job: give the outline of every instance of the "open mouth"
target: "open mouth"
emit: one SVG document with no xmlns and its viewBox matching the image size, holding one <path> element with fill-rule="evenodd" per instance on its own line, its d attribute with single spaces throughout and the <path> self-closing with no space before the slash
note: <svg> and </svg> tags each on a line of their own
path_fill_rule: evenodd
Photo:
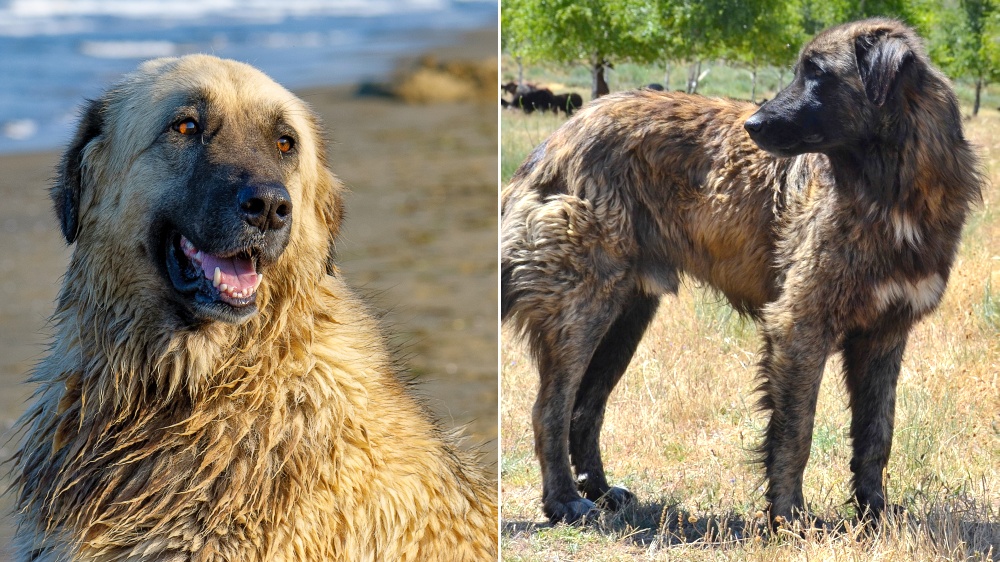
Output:
<svg viewBox="0 0 1000 562">
<path fill-rule="evenodd" d="M 215 319 L 236 322 L 244 320 L 256 311 L 256 292 L 264 276 L 259 270 L 258 257 L 250 251 L 244 250 L 220 254 L 212 254 L 201 250 L 182 234 L 175 233 L 168 238 L 166 257 L 167 272 L 173 285 L 178 292 L 193 298 L 195 306 Z"/>
</svg>

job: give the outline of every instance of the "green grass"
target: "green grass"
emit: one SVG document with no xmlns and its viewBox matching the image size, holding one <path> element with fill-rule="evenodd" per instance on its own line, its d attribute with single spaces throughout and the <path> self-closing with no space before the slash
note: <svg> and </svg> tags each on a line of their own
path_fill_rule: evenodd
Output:
<svg viewBox="0 0 1000 562">
<path fill-rule="evenodd" d="M 987 279 L 984 288 L 983 300 L 978 309 L 981 316 L 986 325 L 990 327 L 995 331 L 1000 332 L 1000 294 L 994 293 L 991 279 Z"/>
</svg>

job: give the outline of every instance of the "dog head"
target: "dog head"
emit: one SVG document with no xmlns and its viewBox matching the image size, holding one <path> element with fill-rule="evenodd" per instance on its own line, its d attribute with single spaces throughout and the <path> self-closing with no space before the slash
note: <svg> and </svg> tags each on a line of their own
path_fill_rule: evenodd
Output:
<svg viewBox="0 0 1000 562">
<path fill-rule="evenodd" d="M 899 103 L 895 101 L 905 87 L 914 87 L 919 73 L 916 66 L 927 57 L 921 55 L 923 47 L 911 30 L 893 19 L 870 19 L 830 28 L 816 36 L 800 53 L 792 82 L 751 116 L 743 125 L 751 137 L 761 148 L 778 156 L 792 156 L 809 152 L 828 153 L 842 148 L 861 149 L 876 137 Z"/>
<path fill-rule="evenodd" d="M 146 311 L 166 310 L 185 325 L 209 322 L 244 323 L 258 311 L 258 293 L 274 271 L 278 280 L 290 274 L 289 260 L 297 261 L 294 269 L 319 272 L 332 267 L 329 258 L 341 215 L 340 185 L 325 166 L 323 143 L 316 118 L 300 100 L 251 66 L 203 55 L 149 61 L 87 107 L 74 139 L 63 158 L 51 193 L 66 241 L 77 245 L 73 261 L 106 306 L 127 306 Z"/>
</svg>

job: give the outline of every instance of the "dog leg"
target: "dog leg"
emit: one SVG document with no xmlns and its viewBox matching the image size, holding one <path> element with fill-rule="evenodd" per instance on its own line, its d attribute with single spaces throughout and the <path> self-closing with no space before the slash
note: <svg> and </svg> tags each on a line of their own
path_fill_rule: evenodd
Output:
<svg viewBox="0 0 1000 562">
<path fill-rule="evenodd" d="M 569 435 L 574 401 L 590 359 L 618 312 L 614 298 L 597 302 L 590 301 L 573 310 L 563 309 L 565 317 L 555 324 L 562 328 L 549 334 L 536 348 L 541 382 L 532 417 L 535 441 L 535 451 L 541 466 L 543 485 L 543 509 L 552 522 L 576 522 L 595 508 L 594 502 L 579 496 L 571 470 L 569 455 Z"/>
<path fill-rule="evenodd" d="M 786 312 L 775 319 L 765 319 L 764 335 L 765 343 L 761 367 L 761 390 L 764 394 L 760 401 L 761 408 L 771 413 L 760 450 L 767 481 L 765 496 L 770 506 L 770 515 L 773 521 L 780 522 L 779 516 L 787 521 L 806 512 L 802 489 L 803 473 L 809 457 L 818 394 L 831 339 L 823 328 L 810 323 L 814 318 L 793 318 Z M 790 311 L 793 307 L 780 305 L 775 310 Z"/>
<path fill-rule="evenodd" d="M 657 309 L 659 298 L 639 293 L 631 299 L 605 335 L 593 356 L 577 392 L 572 416 L 569 441 L 570 455 L 578 477 L 578 488 L 585 498 L 597 502 L 600 506 L 614 511 L 619 509 L 635 498 L 626 488 L 609 486 L 604 472 L 599 443 L 599 438 L 608 397 L 622 376 Z"/>
<path fill-rule="evenodd" d="M 851 436 L 853 447 L 851 466 L 855 496 L 859 512 L 862 517 L 877 518 L 886 508 L 883 474 L 890 455 L 894 425 L 896 386 L 909 330 L 909 322 L 902 322 L 880 327 L 874 330 L 848 334 L 843 347 L 846 381 L 852 412 Z"/>
<path fill-rule="evenodd" d="M 597 507 L 592 501 L 581 498 L 576 489 L 570 468 L 569 459 L 568 437 L 573 397 L 583 369 L 583 365 L 563 365 L 542 358 L 539 362 L 539 369 L 542 374 L 539 392 L 532 413 L 532 418 L 535 442 L 535 452 L 540 464 L 543 484 L 543 511 L 552 522 L 576 522 Z"/>
</svg>

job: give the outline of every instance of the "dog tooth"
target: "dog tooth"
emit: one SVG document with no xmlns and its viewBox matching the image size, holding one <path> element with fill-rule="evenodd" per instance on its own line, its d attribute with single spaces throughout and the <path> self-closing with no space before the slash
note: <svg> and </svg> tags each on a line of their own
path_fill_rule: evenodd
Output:
<svg viewBox="0 0 1000 562">
<path fill-rule="evenodd" d="M 223 283 L 218 287 L 221 292 L 227 292 L 229 288 L 227 284 Z"/>
<path fill-rule="evenodd" d="M 213 282 L 213 286 L 218 289 L 221 282 L 221 272 L 220 267 L 217 266 L 214 271 Z"/>
</svg>

